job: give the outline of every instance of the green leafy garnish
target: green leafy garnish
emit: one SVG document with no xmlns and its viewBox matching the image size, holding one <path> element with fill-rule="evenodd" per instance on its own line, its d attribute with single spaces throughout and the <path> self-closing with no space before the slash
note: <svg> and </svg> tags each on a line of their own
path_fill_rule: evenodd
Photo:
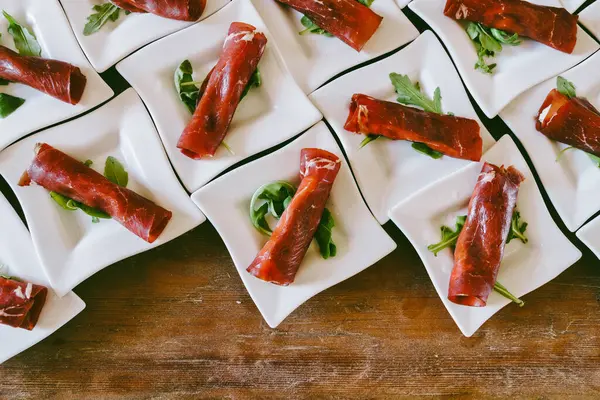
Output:
<svg viewBox="0 0 600 400">
<path fill-rule="evenodd" d="M 359 145 L 359 150 L 366 146 L 368 144 L 382 137 L 381 135 L 372 134 L 368 134 L 361 142 Z"/>
<path fill-rule="evenodd" d="M 305 35 L 310 33 L 323 35 L 329 37 L 333 37 L 333 35 L 325 30 L 321 28 L 316 24 L 308 17 L 304 14 L 300 20 L 301 24 L 306 28 L 298 33 L 301 35 Z"/>
<path fill-rule="evenodd" d="M 492 28 L 490 29 L 479 23 L 469 22 L 466 29 L 468 35 L 475 45 L 477 51 L 478 59 L 475 65 L 475 69 L 478 69 L 487 74 L 492 74 L 496 64 L 487 64 L 485 57 L 495 57 L 497 53 L 502 52 L 502 45 L 518 46 L 522 43 L 517 34 L 510 34 L 504 31 Z"/>
<path fill-rule="evenodd" d="M 110 219 L 111 217 L 107 214 L 102 211 L 89 207 L 82 203 L 76 201 L 60 194 L 56 192 L 51 191 L 50 194 L 51 198 L 65 210 L 73 211 L 79 209 L 92 217 L 94 223 L 94 218 Z"/>
<path fill-rule="evenodd" d="M 314 237 L 317 242 L 320 249 L 321 254 L 324 259 L 328 259 L 330 257 L 335 257 L 337 252 L 337 248 L 332 238 L 332 230 L 335 225 L 335 223 L 330 211 L 325 207 L 320 222 Z"/>
<path fill-rule="evenodd" d="M 89 167 L 90 166 L 93 164 L 93 161 L 88 159 L 89 160 L 86 160 L 83 164 Z"/>
<path fill-rule="evenodd" d="M 266 219 L 267 214 L 271 214 L 275 219 L 280 219 L 283 213 L 290 203 L 296 191 L 295 186 L 288 182 L 284 181 L 278 181 L 263 185 L 255 191 L 250 202 L 250 218 L 253 225 L 257 230 L 263 234 L 270 236 L 272 231 Z M 325 259 L 336 256 L 337 249 L 332 237 L 332 230 L 335 225 L 332 213 L 325 207 L 320 222 L 314 237 L 319 247 L 321 255 Z M 265 202 L 257 208 L 257 204 L 261 201 Z"/>
<path fill-rule="evenodd" d="M 104 174 L 107 179 L 113 183 L 126 188 L 128 181 L 128 174 L 121 163 L 114 157 L 108 156 L 105 163 Z"/>
<path fill-rule="evenodd" d="M 586 153 L 591 160 L 596 164 L 596 166 L 600 168 L 600 157 L 597 156 L 593 154 L 589 153 L 586 152 Z"/>
<path fill-rule="evenodd" d="M 446 226 L 442 226 L 441 229 L 442 240 L 438 243 L 430 245 L 427 247 L 429 251 L 433 252 L 435 256 L 441 251 L 446 248 L 454 248 L 456 244 L 459 235 L 463 228 L 466 221 L 466 215 L 456 217 L 456 226 L 454 230 Z M 506 243 L 508 243 L 514 238 L 520 239 L 523 243 L 527 243 L 528 239 L 525 237 L 524 233 L 528 223 L 519 223 L 520 216 L 519 211 L 515 210 L 512 217 L 511 228 Z M 510 293 L 503 285 L 498 282 L 496 282 L 494 286 L 494 290 L 503 296 L 514 302 L 521 307 L 525 304 L 522 300 Z"/>
<path fill-rule="evenodd" d="M 11 114 L 21 106 L 25 103 L 25 99 L 24 99 L 3 93 L 0 93 L 0 119 L 5 118 Z"/>
<path fill-rule="evenodd" d="M 368 7 L 370 7 L 374 1 L 375 0 L 356 0 L 360 3 Z"/>
<path fill-rule="evenodd" d="M 409 105 L 413 105 L 423 109 L 425 111 L 439 114 L 443 113 L 441 105 L 441 92 L 438 86 L 435 90 L 433 99 L 428 98 L 428 96 L 422 92 L 419 84 L 417 83 L 413 84 L 409 77 L 405 75 L 390 72 L 389 77 L 393 85 L 398 96 L 397 101 L 402 104 Z"/>
<path fill-rule="evenodd" d="M 432 149 L 430 147 L 423 143 L 413 142 L 411 146 L 417 151 L 434 159 L 438 159 L 443 157 L 443 153 L 440 152 Z"/>
<path fill-rule="evenodd" d="M 3 15 L 9 23 L 8 30 L 9 33 L 13 38 L 15 46 L 21 55 L 30 56 L 41 56 L 41 48 L 38 43 L 35 36 L 28 28 L 21 25 L 10 15 L 6 11 L 2 11 Z"/>
<path fill-rule="evenodd" d="M 569 81 L 561 76 L 557 76 L 557 90 L 562 94 L 570 98 L 576 97 L 576 89 L 573 83 Z"/>
<path fill-rule="evenodd" d="M 599 157 L 595 155 L 576 148 L 572 146 L 570 146 L 561 150 L 557 155 L 555 162 L 559 162 L 562 158 L 565 153 L 570 150 L 579 150 L 586 154 L 595 165 L 599 168 L 600 168 L 600 157 Z"/>
<path fill-rule="evenodd" d="M 95 5 L 91 8 L 94 12 L 87 17 L 87 21 L 84 27 L 84 36 L 88 36 L 98 31 L 109 21 L 116 21 L 119 17 L 120 12 L 120 8 L 113 4 L 109 2 L 101 4 Z"/>
<path fill-rule="evenodd" d="M 193 75 L 193 68 L 189 60 L 184 60 L 175 71 L 174 77 L 174 81 L 176 89 L 181 101 L 192 114 L 194 113 L 199 99 L 199 89 L 193 80 L 192 73 Z"/>
<path fill-rule="evenodd" d="M 258 68 L 256 68 L 256 69 L 251 76 L 249 81 L 244 90 L 242 93 L 240 100 L 244 98 L 252 88 L 256 87 L 260 87 L 262 83 L 260 72 Z"/>
</svg>

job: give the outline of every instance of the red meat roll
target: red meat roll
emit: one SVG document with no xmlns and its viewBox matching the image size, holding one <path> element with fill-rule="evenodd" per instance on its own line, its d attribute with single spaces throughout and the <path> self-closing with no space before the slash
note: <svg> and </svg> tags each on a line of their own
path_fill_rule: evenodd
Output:
<svg viewBox="0 0 600 400">
<path fill-rule="evenodd" d="M 493 290 L 503 255 L 506 241 L 510 230 L 512 217 L 516 205 L 519 186 L 525 178 L 513 165 L 507 168 L 485 163 L 479 176 L 469 203 L 466 222 L 458 238 L 454 254 L 454 266 L 451 274 L 449 286 L 448 299 L 457 304 L 476 307 L 482 307 L 486 305 L 489 294 Z"/>
<path fill-rule="evenodd" d="M 22 282 L 0 276 L 0 324 L 7 325 L 16 328 L 20 328 L 28 330 L 32 330 L 37 323 L 41 312 L 45 303 L 48 291 L 46 287 L 30 283 Z"/>
<path fill-rule="evenodd" d="M 206 0 L 110 0 L 113 4 L 125 10 L 132 12 L 145 12 L 154 14 L 166 18 L 185 21 L 197 21 L 203 13 L 206 4 Z"/>
<path fill-rule="evenodd" d="M 478 122 L 471 119 L 428 112 L 412 107 L 405 106 L 398 103 L 379 100 L 363 94 L 353 94 L 351 102 L 349 112 L 344 128 L 351 132 L 365 135 L 372 134 L 381 135 L 393 140 L 406 140 L 423 143 L 433 149 L 451 157 L 476 161 L 481 159 L 483 145 Z"/>
<path fill-rule="evenodd" d="M 335 36 L 357 51 L 361 51 L 364 46 L 377 30 L 383 18 L 374 12 L 368 7 L 355 0 L 276 0 L 291 7 L 305 15 L 321 28 Z"/>
<path fill-rule="evenodd" d="M 444 12 L 446 16 L 458 20 L 466 20 L 480 23 L 487 27 L 498 29 L 524 36 L 558 50 L 569 54 L 573 52 L 577 39 L 577 26 L 578 16 L 571 14 L 563 8 L 542 6 L 519 0 L 447 0 Z"/>
<path fill-rule="evenodd" d="M 316 232 L 332 187 L 341 165 L 341 161 L 336 155 L 324 150 L 315 148 L 306 148 L 301 151 L 300 173 L 301 183 L 291 202 L 283 213 L 271 237 L 258 254 L 247 270 L 251 274 L 262 280 L 276 284 L 286 286 L 294 281 L 296 274 Z"/>
<path fill-rule="evenodd" d="M 60 61 L 41 58 L 42 57 L 23 56 L 6 47 L 0 45 L 0 78 L 7 80 L 24 84 L 49 95 L 61 101 L 75 105 L 81 100 L 86 84 L 87 80 L 79 68 L 68 63 Z"/>
<path fill-rule="evenodd" d="M 164 229 L 172 217 L 172 213 L 133 191 L 113 183 L 99 173 L 75 159 L 47 144 L 43 143 L 36 146 L 36 154 L 32 163 L 19 182 L 19 186 L 27 186 L 32 181 L 48 190 L 53 191 L 108 214 L 126 228 L 141 238 L 150 243 L 154 242 Z"/>
<path fill-rule="evenodd" d="M 203 84 L 203 92 L 192 118 L 179 139 L 177 146 L 185 156 L 195 159 L 213 156 L 226 135 L 235 112 L 245 89 L 257 67 L 266 46 L 267 39 L 263 33 L 257 31 L 254 26 L 239 22 L 232 22 L 219 59 Z"/>
<path fill-rule="evenodd" d="M 570 98 L 562 94 L 554 88 L 547 96 L 538 113 L 536 120 L 536 129 L 550 139 L 569 145 L 600 157 L 600 113 L 587 99 L 576 97 Z"/>
</svg>

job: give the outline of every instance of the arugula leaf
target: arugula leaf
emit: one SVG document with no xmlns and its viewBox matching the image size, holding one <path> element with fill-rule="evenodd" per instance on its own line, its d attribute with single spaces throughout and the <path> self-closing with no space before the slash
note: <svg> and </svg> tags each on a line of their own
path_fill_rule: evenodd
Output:
<svg viewBox="0 0 600 400">
<path fill-rule="evenodd" d="M 3 93 L 0 93 L 0 119 L 6 118 L 21 106 L 25 103 L 25 99 L 24 99 L 7 94 Z"/>
<path fill-rule="evenodd" d="M 303 15 L 300 22 L 306 29 L 303 30 L 299 32 L 300 35 L 304 35 L 310 33 L 323 35 L 329 37 L 333 37 L 333 34 L 332 34 L 321 28 L 316 24 L 308 17 L 305 15 Z"/>
<path fill-rule="evenodd" d="M 361 142 L 359 145 L 359 150 L 366 146 L 368 144 L 382 137 L 382 135 L 370 134 L 368 134 Z"/>
<path fill-rule="evenodd" d="M 109 21 L 115 21 L 119 18 L 120 8 L 113 4 L 109 2 L 101 4 L 95 5 L 91 9 L 96 12 L 91 14 L 87 17 L 87 21 L 84 27 L 84 36 L 88 36 L 98 31 Z M 125 15 L 130 14 L 126 12 Z"/>
<path fill-rule="evenodd" d="M 126 187 L 128 182 L 128 174 L 121 163 L 114 157 L 110 156 L 106 160 L 105 164 L 104 173 L 105 177 L 111 182 L 123 187 Z"/>
<path fill-rule="evenodd" d="M 249 81 L 241 95 L 240 101 L 247 95 L 251 88 L 256 87 L 260 87 L 262 83 L 262 80 L 260 72 L 258 68 L 256 68 L 256 69 L 251 76 Z"/>
<path fill-rule="evenodd" d="M 41 48 L 38 43 L 35 36 L 28 28 L 21 25 L 10 15 L 6 11 L 2 11 L 3 15 L 9 23 L 8 30 L 9 34 L 13 37 L 14 42 L 19 54 L 27 56 L 41 56 Z"/>
<path fill-rule="evenodd" d="M 295 187 L 289 183 L 284 181 L 277 181 L 272 183 L 266 184 L 257 189 L 251 200 L 250 207 L 250 217 L 255 228 L 264 234 L 269 235 L 273 232 L 265 218 L 268 213 L 278 219 L 280 218 L 296 191 Z M 262 200 L 266 202 L 257 209 L 255 204 Z"/>
<path fill-rule="evenodd" d="M 557 76 L 557 90 L 562 94 L 570 98 L 576 97 L 576 89 L 573 83 L 569 81 L 561 76 Z"/>
<path fill-rule="evenodd" d="M 193 73 L 193 68 L 189 60 L 184 60 L 175 71 L 174 78 L 175 86 L 181 101 L 193 115 L 199 100 L 199 88 L 194 83 L 192 75 Z"/>
<path fill-rule="evenodd" d="M 595 165 L 599 168 L 600 168 L 600 157 L 590 153 L 588 153 L 582 150 L 579 151 L 581 151 L 586 154 Z M 570 146 L 561 150 L 557 155 L 555 162 L 559 162 L 562 158 L 565 153 L 570 150 L 578 150 L 580 150 L 576 148 L 572 146 Z"/>
<path fill-rule="evenodd" d="M 586 153 L 591 160 L 596 164 L 596 166 L 600 168 L 600 157 L 599 157 L 595 155 L 590 153 Z"/>
<path fill-rule="evenodd" d="M 86 160 L 83 164 L 89 167 L 93 164 L 93 161 L 88 159 L 89 160 Z"/>
<path fill-rule="evenodd" d="M 443 157 L 443 153 L 437 151 L 432 149 L 428 146 L 426 144 L 417 142 L 413 142 L 411 146 L 414 149 L 418 152 L 428 156 L 434 159 L 439 159 Z"/>
<path fill-rule="evenodd" d="M 487 64 L 485 57 L 495 57 L 495 54 L 502 51 L 502 45 L 519 46 L 522 42 L 517 34 L 510 34 L 501 30 L 493 28 L 489 29 L 481 24 L 473 22 L 468 22 L 466 29 L 467 34 L 474 43 L 477 52 L 478 60 L 475 65 L 475 69 L 478 69 L 487 74 L 492 74 L 496 64 Z"/>
<path fill-rule="evenodd" d="M 525 244 L 528 242 L 528 238 L 524 235 L 527 227 L 527 222 L 520 222 L 520 211 L 514 210 L 511 222 L 511 231 L 510 229 L 506 242 L 507 245 L 513 239 L 517 239 L 521 241 L 521 242 Z"/>
<path fill-rule="evenodd" d="M 435 244 L 430 245 L 426 248 L 430 251 L 433 252 L 435 257 L 441 251 L 446 248 L 453 248 L 456 244 L 459 235 L 466 221 L 466 215 L 461 216 L 456 216 L 455 231 L 446 226 L 442 226 L 441 229 L 442 240 Z"/>
<path fill-rule="evenodd" d="M 107 214 L 99 210 L 89 207 L 82 203 L 76 201 L 51 190 L 50 196 L 54 201 L 64 209 L 69 211 L 73 211 L 79 209 L 86 213 L 94 218 L 110 219 L 111 217 Z"/>
<path fill-rule="evenodd" d="M 422 108 L 424 111 L 442 114 L 441 101 L 441 93 L 439 87 L 434 91 L 434 100 L 430 99 L 422 92 L 418 83 L 413 84 L 409 77 L 405 75 L 390 72 L 389 77 L 393 85 L 398 96 L 397 101 L 400 103 L 408 105 L 413 105 Z"/>
<path fill-rule="evenodd" d="M 332 229 L 334 228 L 335 224 L 334 220 L 330 211 L 325 207 L 320 222 L 314 237 L 319 247 L 321 255 L 324 259 L 328 259 L 330 257 L 335 257 L 337 252 L 337 248 L 332 238 Z"/>
<path fill-rule="evenodd" d="M 370 7 L 374 1 L 375 0 L 356 0 L 360 3 L 368 7 Z"/>
</svg>

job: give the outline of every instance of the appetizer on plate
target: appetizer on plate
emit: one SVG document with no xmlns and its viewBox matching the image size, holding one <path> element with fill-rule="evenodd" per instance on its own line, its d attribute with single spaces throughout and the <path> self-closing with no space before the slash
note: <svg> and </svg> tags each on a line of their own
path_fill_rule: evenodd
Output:
<svg viewBox="0 0 600 400">
<path fill-rule="evenodd" d="M 230 26 L 221 54 L 217 63 L 204 80 L 198 94 L 198 102 L 191 120 L 186 127 L 180 137 L 177 146 L 184 155 L 193 159 L 213 156 L 225 137 L 239 103 L 247 91 L 248 86 L 256 72 L 267 42 L 266 36 L 252 25 L 240 22 L 233 22 Z"/>
<path fill-rule="evenodd" d="M 20 328 L 32 331 L 37 323 L 41 312 L 45 304 L 48 292 L 47 288 L 43 286 L 21 281 L 13 277 L 9 277 L 0 275 L 0 324 L 7 325 L 16 328 Z"/>
<path fill-rule="evenodd" d="M 502 45 L 517 45 L 521 43 L 519 36 L 526 37 L 568 54 L 573 53 L 577 40 L 577 16 L 571 14 L 563 8 L 537 5 L 523 0 L 447 0 L 444 11 L 445 15 L 456 20 L 465 20 L 470 22 L 467 26 L 467 33 L 475 44 L 478 55 L 478 61 L 474 67 L 486 73 L 492 73 L 497 64 L 487 64 L 485 57 L 493 57 L 502 50 Z"/>
<path fill-rule="evenodd" d="M 304 14 L 301 22 L 306 29 L 299 34 L 316 33 L 335 36 L 357 51 L 361 50 L 377 30 L 383 18 L 371 10 L 369 6 L 374 0 L 276 0 L 281 3 L 287 5 Z"/>
<path fill-rule="evenodd" d="M 270 202 L 262 206 L 262 217 L 270 209 L 272 214 L 280 219 L 270 238 L 247 269 L 249 273 L 265 281 L 280 285 L 287 286 L 294 281 L 296 274 L 313 239 L 316 235 L 320 247 L 327 247 L 326 253 L 321 249 L 323 257 L 335 256 L 335 246 L 331 241 L 331 229 L 333 225 L 331 214 L 324 208 L 329 197 L 333 184 L 341 166 L 341 160 L 334 154 L 326 150 L 315 148 L 305 148 L 301 150 L 300 161 L 300 172 L 301 184 L 291 198 L 289 185 L 283 187 L 284 194 L 279 212 L 271 197 Z M 255 200 L 260 197 L 265 198 L 264 190 L 258 190 L 251 203 L 251 214 L 255 215 L 257 211 L 254 206 Z M 328 238 L 323 242 L 323 234 L 319 234 L 319 228 L 329 232 Z M 258 229 L 264 231 L 264 223 L 259 225 L 255 223 Z M 256 222 L 256 217 L 251 219 Z"/>
<path fill-rule="evenodd" d="M 576 96 L 576 88 L 572 83 L 559 76 L 557 80 L 557 88 L 551 90 L 541 106 L 536 117 L 536 129 L 550 139 L 572 146 L 561 150 L 564 151 L 573 148 L 582 150 L 590 155 L 596 163 L 600 163 L 600 117 L 600 113 L 587 99 Z"/>
<path fill-rule="evenodd" d="M 456 242 L 454 253 L 454 266 L 451 273 L 448 294 L 448 299 L 457 304 L 476 307 L 482 307 L 486 305 L 488 297 L 495 286 L 498 273 L 504 252 L 505 245 L 512 237 L 513 224 L 519 186 L 525 178 L 513 165 L 506 168 L 497 166 L 486 162 L 483 166 L 469 202 L 467 216 Z M 519 230 L 518 235 L 523 235 Z"/>
<path fill-rule="evenodd" d="M 140 195 L 124 187 L 127 179 L 117 176 L 109 179 L 89 167 L 87 163 L 83 163 L 75 159 L 45 143 L 36 145 L 34 160 L 19 182 L 19 186 L 26 186 L 33 182 L 56 194 L 66 197 L 66 201 L 54 199 L 69 210 L 79 208 L 96 218 L 113 218 L 130 231 L 149 243 L 155 242 L 167 225 L 172 216 L 171 212 Z"/>
</svg>

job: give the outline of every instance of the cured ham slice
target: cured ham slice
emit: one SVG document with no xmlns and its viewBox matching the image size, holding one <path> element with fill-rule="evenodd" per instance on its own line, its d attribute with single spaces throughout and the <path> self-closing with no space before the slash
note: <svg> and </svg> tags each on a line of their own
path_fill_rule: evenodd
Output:
<svg viewBox="0 0 600 400">
<path fill-rule="evenodd" d="M 30 283 L 22 282 L 12 279 L 0 276 L 0 324 L 7 325 L 16 328 L 20 328 L 28 330 L 32 330 L 37 323 L 41 312 L 45 303 L 48 291 L 46 287 Z"/>
<path fill-rule="evenodd" d="M 406 140 L 423 143 L 433 149 L 451 157 L 476 161 L 481 159 L 483 144 L 480 132 L 480 127 L 477 121 L 466 118 L 428 112 L 412 107 L 405 106 L 398 103 L 379 100 L 363 94 L 353 94 L 348 117 L 344 127 L 348 131 L 366 135 L 370 134 L 381 135 L 393 140 Z"/>
<path fill-rule="evenodd" d="M 102 211 L 106 213 L 133 233 L 150 243 L 154 242 L 164 229 L 172 217 L 172 213 L 133 191 L 113 183 L 96 171 L 75 159 L 47 144 L 43 143 L 37 145 L 35 158 L 19 183 L 20 186 L 27 186 L 32 181 L 50 191 L 56 192 L 88 206 Z"/>
<path fill-rule="evenodd" d="M 469 203 L 466 222 L 458 238 L 454 254 L 454 266 L 451 274 L 449 286 L 448 299 L 454 303 L 468 306 L 481 307 L 485 306 L 489 295 L 495 284 L 501 261 L 503 256 L 505 244 L 510 230 L 512 217 L 516 204 L 519 187 L 524 178 L 520 172 L 511 165 L 507 168 L 485 163 L 482 168 Z"/>
<path fill-rule="evenodd" d="M 79 68 L 68 63 L 60 61 L 31 56 L 22 56 L 8 48 L 0 45 L 0 78 L 7 80 L 24 84 L 47 94 L 64 102 L 75 105 L 81 100 L 86 84 L 87 80 Z"/>
<path fill-rule="evenodd" d="M 341 161 L 336 155 L 322 149 L 306 148 L 301 151 L 300 174 L 301 182 L 299 187 L 290 203 L 283 213 L 271 237 L 247 269 L 249 273 L 265 281 L 286 286 L 294 281 L 296 274 L 316 232 L 332 187 L 341 165 Z"/>
<path fill-rule="evenodd" d="M 547 96 L 538 113 L 536 120 L 536 129 L 550 139 L 572 146 L 589 153 L 600 156 L 600 112 L 586 99 L 577 97 L 569 98 L 554 88 Z"/>
<path fill-rule="evenodd" d="M 291 7 L 304 14 L 320 27 L 338 38 L 357 51 L 361 51 L 365 45 L 377 30 L 383 18 L 374 12 L 368 7 L 355 0 L 276 0 Z"/>
<path fill-rule="evenodd" d="M 197 21 L 203 13 L 206 4 L 206 0 L 111 0 L 112 3 L 125 10 L 132 12 L 145 12 L 154 14 L 166 18 L 185 21 Z"/>
<path fill-rule="evenodd" d="M 578 16 L 571 14 L 563 8 L 537 5 L 521 0 L 447 0 L 444 13 L 448 17 L 458 20 L 466 20 L 480 23 L 489 28 L 493 28 L 527 37 L 553 48 L 566 53 L 572 53 L 575 47 L 577 39 L 577 26 Z"/>
<path fill-rule="evenodd" d="M 226 135 L 230 124 L 243 93 L 257 67 L 266 46 L 267 39 L 263 33 L 257 31 L 254 26 L 239 22 L 232 22 L 219 59 L 202 86 L 204 90 L 191 120 L 184 130 L 178 142 L 177 146 L 185 156 L 195 159 L 213 156 Z"/>
</svg>

